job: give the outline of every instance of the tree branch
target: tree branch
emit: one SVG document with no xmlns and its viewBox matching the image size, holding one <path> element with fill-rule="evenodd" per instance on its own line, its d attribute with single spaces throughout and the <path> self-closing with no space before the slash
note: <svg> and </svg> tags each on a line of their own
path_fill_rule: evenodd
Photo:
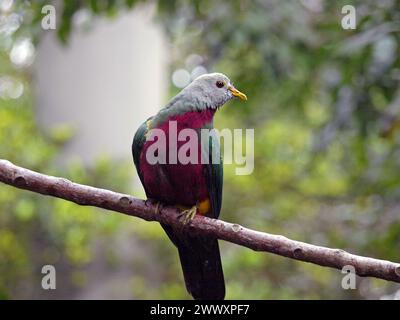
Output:
<svg viewBox="0 0 400 320">
<path fill-rule="evenodd" d="M 294 259 L 341 270 L 346 264 L 354 267 L 357 275 L 365 277 L 374 277 L 400 283 L 400 264 L 388 261 L 355 255 L 339 249 L 332 249 L 292 240 L 280 235 L 275 235 L 252 230 L 239 225 L 197 215 L 186 228 L 190 228 L 190 231 L 211 236 L 259 251 L 268 252 Z M 89 186 L 74 183 L 66 179 L 45 175 L 17 166 L 6 160 L 0 160 L 0 181 L 15 187 L 28 190 L 45 195 L 53 196 L 74 202 L 80 205 L 89 205 L 138 217 L 148 221 L 158 221 L 176 228 L 182 228 L 182 223 L 179 219 L 179 212 L 174 207 L 162 207 L 159 213 L 156 213 L 156 206 L 151 203 L 137 199 L 131 196 Z"/>
</svg>

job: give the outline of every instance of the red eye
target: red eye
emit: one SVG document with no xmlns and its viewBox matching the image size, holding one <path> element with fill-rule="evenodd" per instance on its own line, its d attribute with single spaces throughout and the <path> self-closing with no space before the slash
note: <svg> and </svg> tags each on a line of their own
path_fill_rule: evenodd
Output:
<svg viewBox="0 0 400 320">
<path fill-rule="evenodd" d="M 220 88 L 224 87 L 224 83 L 221 81 L 217 81 L 216 84 L 217 87 Z"/>
</svg>

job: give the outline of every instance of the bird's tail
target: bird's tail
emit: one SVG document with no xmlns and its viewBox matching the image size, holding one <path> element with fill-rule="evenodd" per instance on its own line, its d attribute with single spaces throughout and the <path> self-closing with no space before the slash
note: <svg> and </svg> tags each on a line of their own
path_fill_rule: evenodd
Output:
<svg viewBox="0 0 400 320">
<path fill-rule="evenodd" d="M 216 238 L 208 238 L 186 234 L 177 236 L 172 231 L 169 227 L 163 226 L 168 235 L 177 247 L 180 259 L 186 287 L 189 293 L 197 300 L 220 300 L 224 299 L 225 293 L 225 285 L 218 242 Z"/>
</svg>

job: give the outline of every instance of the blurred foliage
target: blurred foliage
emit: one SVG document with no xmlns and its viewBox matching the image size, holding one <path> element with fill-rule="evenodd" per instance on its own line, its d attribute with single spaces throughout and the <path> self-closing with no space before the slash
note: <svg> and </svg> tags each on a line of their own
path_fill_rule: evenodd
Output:
<svg viewBox="0 0 400 320">
<path fill-rule="evenodd" d="M 225 165 L 224 196 L 222 218 L 261 230 L 316 244 L 342 248 L 361 255 L 398 261 L 400 244 L 400 150 L 399 146 L 400 110 L 400 2 L 395 0 L 373 1 L 352 1 L 357 10 L 357 30 L 341 29 L 341 8 L 349 2 L 312 0 L 292 1 L 265 0 L 217 1 L 158 0 L 149 2 L 157 5 L 157 20 L 164 28 L 172 45 L 171 71 L 178 68 L 192 72 L 197 66 L 226 73 L 249 98 L 248 103 L 232 102 L 218 113 L 215 122 L 218 128 L 255 128 L 255 172 L 250 176 L 236 176 L 233 165 Z M 90 273 L 95 265 L 106 265 L 117 274 L 126 267 L 131 271 L 122 275 L 132 292 L 126 297 L 147 298 L 187 298 L 176 253 L 157 224 L 144 222 L 114 215 L 100 215 L 97 209 L 80 207 L 63 201 L 46 198 L 0 186 L 0 274 L 0 297 L 42 297 L 47 295 L 37 287 L 41 265 L 48 263 L 55 264 L 70 285 L 65 285 L 56 293 L 62 297 L 74 297 L 89 284 Z M 340 285 L 342 277 L 340 272 L 267 254 L 258 253 L 227 243 L 222 243 L 222 254 L 227 286 L 227 298 L 284 299 L 378 298 L 392 294 L 400 289 L 399 285 L 374 279 L 358 279 L 358 290 L 343 290 Z M 70 136 L 68 128 L 58 128 L 52 136 L 45 136 L 35 125 L 29 90 L 17 99 L 0 99 L 0 156 L 35 170 L 62 175 L 80 182 L 127 192 L 130 169 L 102 158 L 91 168 L 85 168 L 79 162 L 62 169 L 55 167 L 54 157 Z M 40 7 L 49 1 L 15 3 L 13 12 L 24 11 L 24 21 L 16 31 L 6 36 L 0 32 L 0 74 L 13 77 L 29 88 L 29 71 L 12 67 L 7 54 L 20 37 L 29 37 L 40 42 Z M 60 16 L 57 32 L 60 39 L 66 46 L 73 27 L 73 16 L 84 9 L 92 15 L 113 17 L 142 1 L 57 1 Z M 120 249 L 126 242 L 132 243 L 134 253 Z M 177 93 L 177 88 L 171 88 L 171 94 Z"/>
</svg>

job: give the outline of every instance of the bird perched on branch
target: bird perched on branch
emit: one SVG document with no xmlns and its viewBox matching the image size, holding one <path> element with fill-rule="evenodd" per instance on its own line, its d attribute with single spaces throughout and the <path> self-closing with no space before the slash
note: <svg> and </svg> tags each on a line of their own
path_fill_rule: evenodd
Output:
<svg viewBox="0 0 400 320">
<path fill-rule="evenodd" d="M 148 199 L 158 203 L 176 206 L 181 209 L 184 223 L 188 223 L 197 214 L 217 219 L 220 213 L 222 198 L 223 168 L 220 153 L 219 139 L 213 130 L 213 118 L 216 111 L 225 103 L 235 97 L 246 100 L 246 95 L 237 90 L 232 84 L 228 77 L 220 73 L 213 73 L 200 76 L 185 88 L 154 116 L 150 118 L 139 127 L 133 139 L 132 152 L 135 165 Z M 186 286 L 189 293 L 196 299 L 206 300 L 223 299 L 225 295 L 225 285 L 218 243 L 217 239 L 191 234 L 187 228 L 176 230 L 169 226 L 161 224 L 165 231 L 178 250 Z M 205 141 L 200 133 L 202 129 L 210 132 Z M 218 162 L 212 157 L 217 154 Z M 181 138 L 182 133 L 185 138 Z"/>
</svg>

